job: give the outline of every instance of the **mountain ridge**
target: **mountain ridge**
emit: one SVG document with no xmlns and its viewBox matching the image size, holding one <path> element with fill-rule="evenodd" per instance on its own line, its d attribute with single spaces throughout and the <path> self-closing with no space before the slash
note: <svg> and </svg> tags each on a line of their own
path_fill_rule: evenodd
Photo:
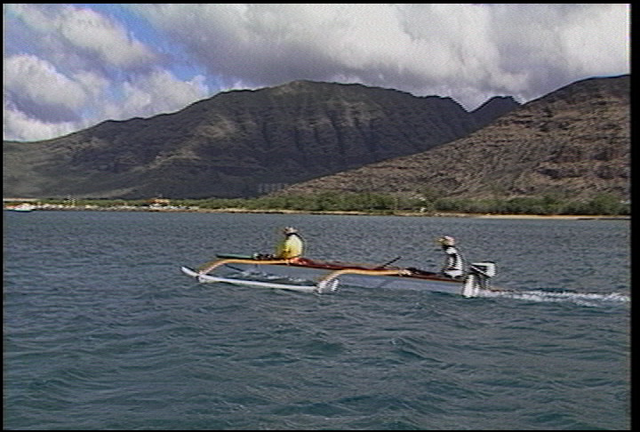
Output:
<svg viewBox="0 0 640 432">
<path fill-rule="evenodd" d="M 520 104 L 509 98 L 491 100 L 472 112 L 468 112 L 452 98 L 437 96 L 416 96 L 396 90 L 361 85 L 304 81 L 294 81 L 280 86 L 251 90 L 232 90 L 195 102 L 175 113 L 118 121 L 110 120 L 78 132 L 45 141 L 23 143 L 4 141 L 3 146 L 3 196 L 35 197 L 140 198 L 152 196 L 175 198 L 241 197 L 257 196 L 287 185 L 359 167 L 367 164 L 422 151 L 466 135 Z"/>
<path fill-rule="evenodd" d="M 300 194 L 330 191 L 345 192 L 380 192 L 419 196 L 427 194 L 451 197 L 506 198 L 525 196 L 555 196 L 588 199 L 600 193 L 612 194 L 622 200 L 630 199 L 630 75 L 612 77 L 594 77 L 572 83 L 530 102 L 498 118 L 483 128 L 464 137 L 416 154 L 391 159 L 294 185 L 277 193 L 282 194 Z"/>
</svg>

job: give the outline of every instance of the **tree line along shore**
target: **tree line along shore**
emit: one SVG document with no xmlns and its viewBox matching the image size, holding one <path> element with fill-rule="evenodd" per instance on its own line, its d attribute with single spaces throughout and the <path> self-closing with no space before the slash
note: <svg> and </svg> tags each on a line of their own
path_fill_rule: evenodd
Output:
<svg viewBox="0 0 640 432">
<path fill-rule="evenodd" d="M 335 193 L 327 192 L 314 195 L 290 195 L 243 198 L 177 199 L 156 198 L 132 200 L 114 199 L 78 199 L 70 197 L 64 199 L 46 198 L 40 199 L 4 198 L 4 208 L 9 209 L 17 205 L 29 203 L 34 210 L 109 210 L 132 211 L 166 211 L 276 213 L 315 213 L 338 214 L 448 216 L 513 217 L 553 217 L 630 217 L 630 202 L 621 200 L 609 194 L 600 194 L 587 201 L 570 200 L 552 196 L 534 197 L 473 199 L 467 198 L 411 198 L 373 193 Z"/>
</svg>

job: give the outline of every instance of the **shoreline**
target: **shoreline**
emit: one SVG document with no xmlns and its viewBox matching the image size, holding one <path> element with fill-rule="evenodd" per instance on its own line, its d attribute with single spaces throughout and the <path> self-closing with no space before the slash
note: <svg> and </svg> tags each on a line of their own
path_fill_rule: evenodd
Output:
<svg viewBox="0 0 640 432">
<path fill-rule="evenodd" d="M 630 220 L 632 216 L 616 216 L 594 215 L 481 215 L 473 217 L 480 218 L 503 219 L 556 219 L 579 220 L 588 220 L 592 219 L 605 220 Z"/>
<path fill-rule="evenodd" d="M 135 211 L 158 212 L 185 212 L 208 213 L 234 213 L 257 214 L 303 214 L 347 216 L 393 216 L 416 217 L 448 217 L 494 219 L 526 219 L 549 220 L 631 220 L 631 215 L 546 215 L 524 214 L 490 214 L 452 213 L 439 212 L 435 213 L 413 212 L 405 212 L 377 213 L 357 211 L 322 211 L 275 209 L 248 209 L 240 208 L 206 209 L 191 207 L 153 206 L 155 207 L 117 206 L 108 207 L 90 206 L 47 205 L 43 206 L 36 206 L 32 211 Z M 13 211 L 10 207 L 5 206 L 4 211 Z"/>
</svg>

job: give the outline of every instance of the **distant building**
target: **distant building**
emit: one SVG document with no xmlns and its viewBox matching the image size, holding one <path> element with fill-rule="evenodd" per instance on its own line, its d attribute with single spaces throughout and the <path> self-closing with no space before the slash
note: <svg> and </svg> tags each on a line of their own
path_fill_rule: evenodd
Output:
<svg viewBox="0 0 640 432">
<path fill-rule="evenodd" d="M 159 206 L 166 205 L 170 205 L 170 199 L 158 198 L 151 198 L 153 199 L 149 200 L 150 205 Z"/>
<path fill-rule="evenodd" d="M 287 183 L 260 183 L 257 185 L 258 193 L 261 194 L 266 194 L 274 192 L 283 189 L 290 185 Z"/>
</svg>

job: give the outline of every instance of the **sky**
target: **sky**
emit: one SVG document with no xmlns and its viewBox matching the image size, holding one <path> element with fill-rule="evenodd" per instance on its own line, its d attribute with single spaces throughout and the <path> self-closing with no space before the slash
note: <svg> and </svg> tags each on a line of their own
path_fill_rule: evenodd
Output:
<svg viewBox="0 0 640 432">
<path fill-rule="evenodd" d="M 4 140 L 33 141 L 48 139 L 85 129 L 106 120 L 124 120 L 179 111 L 194 102 L 231 90 L 271 87 L 297 80 L 355 83 L 404 91 L 414 95 L 451 97 L 470 112 L 492 96 L 512 96 L 522 104 L 584 78 L 630 74 L 630 4 L 511 4 L 3 4 L 4 43 L 3 76 Z"/>
</svg>

